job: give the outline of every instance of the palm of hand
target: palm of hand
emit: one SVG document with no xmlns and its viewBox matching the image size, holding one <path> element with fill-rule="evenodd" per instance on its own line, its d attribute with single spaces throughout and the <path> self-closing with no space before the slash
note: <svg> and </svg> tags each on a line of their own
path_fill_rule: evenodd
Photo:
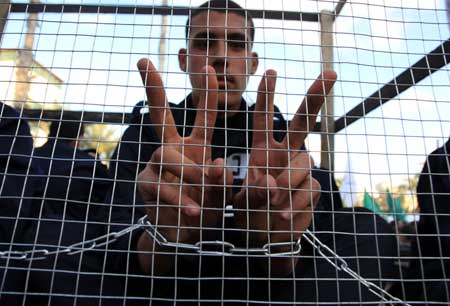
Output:
<svg viewBox="0 0 450 306">
<path fill-rule="evenodd" d="M 276 77 L 275 71 L 268 70 L 262 80 L 259 87 L 253 122 L 253 140 L 247 175 L 241 190 L 234 198 L 234 203 L 237 209 L 236 217 L 238 226 L 245 229 L 247 243 L 255 247 L 260 247 L 267 243 L 276 243 L 294 241 L 300 238 L 303 231 L 309 226 L 312 216 L 312 209 L 320 195 L 320 185 L 311 176 L 313 161 L 307 153 L 299 150 L 310 130 L 314 127 L 316 116 L 327 94 L 333 85 L 336 78 L 335 72 L 326 71 L 315 81 L 293 119 L 283 140 L 279 142 L 273 138 L 273 115 L 274 111 L 273 102 Z"/>
<path fill-rule="evenodd" d="M 211 140 L 217 114 L 217 95 L 218 87 L 215 72 L 212 67 L 204 67 L 204 84 L 205 94 L 200 100 L 193 129 L 189 137 L 181 137 L 176 130 L 175 123 L 167 101 L 161 78 L 149 60 L 142 60 L 137 64 L 146 87 L 147 97 L 151 108 L 150 118 L 161 141 L 161 146 L 154 152 L 150 161 L 146 167 L 139 175 L 139 190 L 142 197 L 147 204 L 147 213 L 150 219 L 159 229 L 169 241 L 184 243 L 194 243 L 200 240 L 200 235 L 207 235 L 210 229 L 216 227 L 222 219 L 225 198 L 228 193 L 225 184 L 232 185 L 232 175 L 230 171 L 225 171 L 223 159 L 211 160 Z"/>
</svg>

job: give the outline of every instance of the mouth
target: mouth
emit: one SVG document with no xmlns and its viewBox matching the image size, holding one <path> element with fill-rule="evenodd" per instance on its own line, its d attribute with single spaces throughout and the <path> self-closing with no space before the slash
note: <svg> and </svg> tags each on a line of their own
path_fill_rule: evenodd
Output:
<svg viewBox="0 0 450 306">
<path fill-rule="evenodd" d="M 222 75 L 217 75 L 217 78 L 219 89 L 223 90 L 226 89 L 230 88 L 233 83 L 234 83 L 232 78 L 230 76 Z"/>
</svg>

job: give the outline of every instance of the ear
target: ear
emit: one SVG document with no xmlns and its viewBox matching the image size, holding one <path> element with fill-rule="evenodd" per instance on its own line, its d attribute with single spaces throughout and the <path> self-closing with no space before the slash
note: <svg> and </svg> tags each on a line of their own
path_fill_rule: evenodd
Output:
<svg viewBox="0 0 450 306">
<path fill-rule="evenodd" d="M 185 48 L 181 48 L 178 53 L 178 57 L 179 65 L 180 68 L 183 72 L 187 72 L 187 51 Z"/>
<path fill-rule="evenodd" d="M 259 61 L 258 54 L 256 52 L 252 52 L 251 63 L 250 67 L 250 71 L 249 71 L 251 75 L 255 74 L 259 65 Z"/>
</svg>

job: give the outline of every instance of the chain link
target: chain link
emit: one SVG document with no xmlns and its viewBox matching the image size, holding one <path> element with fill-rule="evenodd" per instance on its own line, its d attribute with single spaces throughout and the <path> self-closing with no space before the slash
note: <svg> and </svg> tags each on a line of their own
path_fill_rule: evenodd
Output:
<svg viewBox="0 0 450 306">
<path fill-rule="evenodd" d="M 42 260 L 50 256 L 55 255 L 62 255 L 60 254 L 73 255 L 80 254 L 80 253 L 88 251 L 105 246 L 114 242 L 121 237 L 137 229 L 143 227 L 138 224 L 134 224 L 118 232 L 112 232 L 108 234 L 103 235 L 96 238 L 79 242 L 66 247 L 64 246 L 55 246 L 53 250 L 43 249 L 35 249 L 24 251 L 0 251 L 0 259 L 7 260 L 24 260 L 28 261 L 35 260 Z"/>
<path fill-rule="evenodd" d="M 166 238 L 162 234 L 158 232 L 155 226 L 145 217 L 138 220 L 140 221 L 146 232 L 159 246 L 166 247 L 174 247 L 178 249 L 195 252 L 199 254 L 208 255 L 217 255 L 221 256 L 238 255 L 244 254 L 249 255 L 257 255 L 273 257 L 298 255 L 301 250 L 301 238 L 293 242 L 269 243 L 265 244 L 262 248 L 240 248 L 229 242 L 223 241 L 201 241 L 194 244 L 176 243 L 168 242 Z M 288 246 L 291 247 L 291 251 L 276 251 L 277 248 Z"/>
<path fill-rule="evenodd" d="M 371 292 L 375 295 L 391 305 L 400 304 L 408 306 L 412 306 L 411 305 L 393 296 L 385 290 L 373 283 L 367 280 L 351 269 L 346 261 L 327 246 L 316 237 L 310 230 L 306 230 L 303 236 L 307 242 L 311 244 L 316 251 L 326 260 L 339 271 L 342 271 L 346 273 L 363 285 Z M 338 262 L 337 265 L 334 261 Z"/>
<path fill-rule="evenodd" d="M 294 242 L 268 243 L 261 248 L 240 248 L 226 241 L 201 241 L 194 244 L 174 243 L 167 240 L 162 234 L 158 232 L 155 226 L 144 216 L 138 220 L 138 223 L 130 226 L 118 232 L 113 232 L 93 239 L 80 242 L 71 245 L 67 247 L 57 247 L 52 251 L 45 249 L 36 249 L 24 251 L 8 251 L 0 252 L 0 259 L 15 260 L 41 260 L 53 255 L 61 254 L 74 255 L 105 246 L 132 232 L 137 229 L 143 228 L 147 234 L 151 236 L 157 244 L 161 246 L 182 249 L 188 251 L 195 252 L 201 255 L 218 255 L 222 256 L 237 255 L 289 256 L 298 255 L 301 250 L 301 238 Z M 306 230 L 303 236 L 323 258 L 339 271 L 343 271 L 356 280 L 378 297 L 392 305 L 399 303 L 403 305 L 409 306 L 411 305 L 393 296 L 386 291 L 375 284 L 367 280 L 351 269 L 346 261 L 322 242 L 310 231 Z M 273 249 L 290 246 L 292 251 L 288 252 L 277 252 Z"/>
</svg>

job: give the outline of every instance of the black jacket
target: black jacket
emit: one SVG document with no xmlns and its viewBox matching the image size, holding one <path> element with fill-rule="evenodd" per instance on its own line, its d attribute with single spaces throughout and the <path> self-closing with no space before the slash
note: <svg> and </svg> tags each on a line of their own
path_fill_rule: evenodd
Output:
<svg viewBox="0 0 450 306">
<path fill-rule="evenodd" d="M 422 252 L 422 256 L 433 256 L 435 257 L 450 256 L 450 168 L 449 164 L 450 160 L 450 138 L 445 145 L 435 150 L 428 156 L 420 175 L 417 187 L 417 197 L 421 215 L 418 227 L 419 239 L 419 246 Z M 442 253 L 438 250 L 441 243 Z M 437 236 L 426 237 L 425 234 Z"/>
<path fill-rule="evenodd" d="M 146 213 L 141 199 L 136 191 L 136 182 L 138 173 L 142 170 L 150 159 L 152 154 L 160 145 L 160 141 L 155 133 L 149 118 L 145 103 L 141 102 L 134 109 L 134 121 L 125 132 L 112 157 L 110 168 L 110 176 L 117 182 L 111 199 L 116 207 L 112 217 L 117 223 L 130 224 Z M 224 258 L 218 257 L 203 257 L 201 262 L 197 261 L 184 261 L 180 256 L 178 271 L 179 275 L 178 280 L 168 279 L 159 281 L 149 276 L 141 276 L 135 285 L 128 285 L 131 291 L 138 287 L 142 288 L 153 284 L 154 288 L 154 298 L 173 298 L 176 281 L 179 289 L 178 298 L 197 299 L 220 298 L 222 288 L 227 298 L 244 298 L 247 291 L 247 281 L 231 279 L 237 277 L 245 278 L 250 268 L 244 259 L 233 257 Z M 233 165 L 234 184 L 238 189 L 246 175 L 242 171 L 247 161 L 247 154 L 251 148 L 252 138 L 252 114 L 253 106 L 249 107 L 246 102 L 242 99 L 239 113 L 227 120 L 217 119 L 212 141 L 212 158 L 227 158 L 229 164 Z M 194 124 L 196 111 L 192 104 L 190 95 L 185 100 L 178 104 L 171 104 L 172 113 L 180 135 L 188 136 Z M 286 129 L 286 123 L 281 114 L 276 110 L 274 122 L 274 137 L 279 140 L 283 137 Z M 124 267 L 126 261 L 130 270 L 138 274 L 138 267 L 132 265 L 133 261 L 118 254 L 115 259 L 115 267 Z M 118 249 L 135 249 L 136 240 L 132 238 L 115 244 Z M 200 297 L 197 296 L 198 281 L 194 281 L 182 278 L 196 277 L 201 275 L 202 281 L 201 288 L 207 283 L 208 290 L 200 293 Z M 239 244 L 240 235 L 236 231 L 224 232 L 226 241 L 232 241 Z M 267 293 L 256 290 L 258 281 L 250 284 L 255 290 L 248 290 L 259 297 L 264 297 Z M 226 228 L 233 228 L 233 219 L 229 217 L 226 221 Z M 143 292 L 129 292 L 128 296 L 137 295 L 148 295 L 148 291 Z M 224 282 L 222 287 L 221 275 L 230 278 Z"/>
<path fill-rule="evenodd" d="M 157 277 L 143 276 L 137 277 L 133 286 L 133 277 L 128 276 L 127 296 L 140 295 L 149 297 L 148 289 L 137 293 L 135 288 L 152 288 L 154 303 L 158 298 L 173 298 L 175 293 L 179 299 L 214 299 L 222 296 L 226 299 L 246 300 L 248 292 L 251 299 L 264 300 L 268 298 L 269 290 L 259 290 L 259 286 L 267 286 L 267 281 L 254 279 L 250 282 L 245 281 L 252 277 L 258 277 L 258 272 L 245 257 L 223 257 L 219 256 L 203 257 L 201 261 L 185 261 L 181 256 L 178 261 L 177 277 L 158 281 Z M 138 194 L 136 182 L 139 172 L 143 170 L 155 150 L 161 145 L 150 121 L 146 103 L 140 101 L 133 110 L 134 120 L 122 137 L 111 160 L 110 175 L 116 182 L 110 198 L 112 204 L 112 218 L 115 224 L 129 225 L 135 223 L 137 218 L 145 215 L 144 205 Z M 245 167 L 252 142 L 253 106 L 249 106 L 242 99 L 239 112 L 228 120 L 217 119 L 212 141 L 212 158 L 226 158 L 228 164 L 233 166 L 235 192 L 239 189 L 245 176 Z M 136 238 L 140 232 L 136 232 L 132 237 L 117 242 L 114 247 L 118 252 L 109 252 L 108 256 L 113 258 L 113 264 L 107 264 L 123 270 L 126 266 L 128 275 L 139 272 L 134 255 L 123 251 L 136 249 Z M 193 106 L 189 95 L 185 100 L 178 104 L 171 104 L 172 113 L 180 135 L 188 136 L 191 132 L 197 110 Z M 274 118 L 274 138 L 280 141 L 284 137 L 287 126 L 287 122 L 276 108 Z M 246 245 L 237 231 L 223 230 L 223 240 L 239 244 Z M 271 285 L 273 300 L 278 295 L 283 283 L 274 281 Z M 325 181 L 326 186 L 332 185 L 329 176 L 320 171 L 316 173 Z M 225 229 L 234 229 L 233 218 L 227 218 Z M 198 288 L 209 288 L 198 293 Z M 331 201 L 329 193 L 326 201 Z"/>
<path fill-rule="evenodd" d="M 19 113 L 14 109 L 0 102 L 0 249 L 9 249 L 8 243 L 22 241 L 24 229 L 30 224 L 30 219 L 35 216 L 40 204 L 42 183 L 39 176 L 40 172 L 38 165 L 30 158 L 32 154 L 33 146 L 33 142 L 27 122 L 21 118 Z"/>
<path fill-rule="evenodd" d="M 48 206 L 49 212 L 60 214 L 66 214 L 68 218 L 77 218 L 84 221 L 89 204 L 94 211 L 98 204 L 104 203 L 104 197 L 111 183 L 106 166 L 89 154 L 70 145 L 67 140 L 55 139 L 49 139 L 47 143 L 41 147 L 35 150 L 35 158 L 44 173 L 46 183 L 45 192 L 45 196 L 48 202 Z"/>
</svg>

